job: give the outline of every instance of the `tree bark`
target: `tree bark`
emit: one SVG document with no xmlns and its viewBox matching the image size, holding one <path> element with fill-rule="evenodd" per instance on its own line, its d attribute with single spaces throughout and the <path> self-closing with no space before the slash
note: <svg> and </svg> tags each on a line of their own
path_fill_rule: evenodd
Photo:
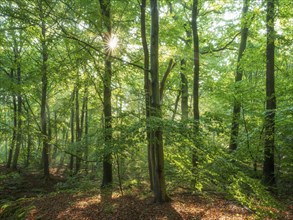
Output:
<svg viewBox="0 0 293 220">
<path fill-rule="evenodd" d="M 47 119 L 46 110 L 47 100 L 48 78 L 47 74 L 48 70 L 48 63 L 47 65 L 48 59 L 48 50 L 47 41 L 46 37 L 47 31 L 45 20 L 45 13 L 43 7 L 43 1 L 40 1 L 39 5 L 39 9 L 41 24 L 41 46 L 42 64 L 41 71 L 42 75 L 41 84 L 42 82 L 41 101 L 41 130 L 43 147 L 42 151 L 42 155 L 43 161 L 42 161 L 44 176 L 45 179 L 48 179 L 50 175 L 49 170 L 49 147 L 47 129 Z"/>
<path fill-rule="evenodd" d="M 105 145 L 104 149 L 103 168 L 103 174 L 102 187 L 107 187 L 112 185 L 113 176 L 112 171 L 112 155 L 111 151 L 112 133 L 112 112 L 111 93 L 112 93 L 111 89 L 112 67 L 112 63 L 110 59 L 111 54 L 111 50 L 108 50 L 105 45 L 105 53 L 110 54 L 105 58 L 104 85 L 104 100 L 103 104 L 104 120 L 104 135 Z M 100 0 L 100 5 L 102 13 L 103 24 L 107 31 L 104 37 L 104 42 L 106 46 L 110 38 L 111 40 L 112 32 L 111 15 L 110 4 L 110 0 Z"/>
<path fill-rule="evenodd" d="M 20 49 L 16 39 L 14 37 L 16 36 L 13 36 L 14 40 L 14 45 L 13 49 L 14 55 L 14 64 L 16 67 L 16 82 L 18 86 L 17 97 L 17 107 L 16 105 L 17 110 L 17 114 L 16 141 L 15 149 L 13 157 L 12 165 L 12 169 L 16 169 L 17 168 L 17 164 L 20 151 L 20 149 L 22 142 L 22 105 L 21 86 L 21 68 L 19 60 L 20 60 Z"/>
<path fill-rule="evenodd" d="M 16 140 L 15 151 L 13 157 L 12 165 L 12 169 L 17 169 L 17 166 L 19 155 L 22 142 L 22 121 L 21 116 L 22 118 L 22 99 L 21 95 L 18 95 L 17 100 L 17 119 L 18 117 L 17 123 Z"/>
<path fill-rule="evenodd" d="M 77 147 L 76 152 L 78 157 L 76 157 L 75 172 L 75 174 L 79 172 L 81 164 L 80 156 L 81 152 L 81 134 L 82 136 L 81 131 L 80 119 L 79 102 L 79 85 L 76 86 L 75 95 L 75 112 L 76 134 L 76 143 L 77 141 L 76 149 Z"/>
<path fill-rule="evenodd" d="M 151 116 L 155 119 L 162 119 L 160 102 L 161 98 L 160 96 L 159 73 L 159 55 L 158 51 L 159 47 L 159 19 L 158 4 L 158 0 L 150 0 L 151 14 L 151 37 L 150 56 L 151 78 L 152 87 L 151 106 Z M 154 196 L 155 202 L 160 203 L 168 201 L 169 199 L 166 193 L 166 189 L 164 171 L 164 159 L 163 146 L 162 129 L 160 125 L 156 124 L 152 130 L 151 134 L 153 138 L 152 141 L 152 148 L 150 153 L 151 161 L 155 161 L 152 165 L 152 171 L 154 175 Z"/>
<path fill-rule="evenodd" d="M 74 105 L 75 93 L 76 87 L 74 87 L 71 98 L 71 114 L 70 123 L 71 139 L 71 144 L 73 147 L 75 140 L 75 136 L 74 127 L 75 129 L 74 122 L 75 110 Z M 70 157 L 69 168 L 72 173 L 73 171 L 74 161 L 74 157 L 71 153 Z"/>
<path fill-rule="evenodd" d="M 151 161 L 150 153 L 151 149 L 151 143 L 152 145 L 149 121 L 150 119 L 150 98 L 151 100 L 150 93 L 150 89 L 149 68 L 149 52 L 146 35 L 146 0 L 142 0 L 141 5 L 141 39 L 143 48 L 144 56 L 144 85 L 145 101 L 146 129 L 147 142 L 148 160 L 149 177 L 150 181 L 150 189 L 153 190 L 154 175 L 153 174 L 152 169 L 152 165 L 155 161 Z"/>
<path fill-rule="evenodd" d="M 57 146 L 58 144 L 58 134 L 57 119 L 57 113 L 58 112 L 54 111 L 54 123 L 55 123 L 54 128 L 55 142 Z M 56 163 L 56 160 L 58 148 L 55 146 L 53 150 L 52 156 L 52 160 L 55 166 Z"/>
<path fill-rule="evenodd" d="M 275 37 L 274 25 L 275 9 L 275 0 L 267 0 L 267 14 L 266 18 L 267 34 L 266 60 L 266 100 L 267 98 L 266 105 L 265 122 L 264 143 L 264 155 L 263 174 L 265 183 L 270 186 L 274 186 L 276 182 L 275 178 L 274 159 L 274 155 L 275 143 L 274 139 L 275 133 L 275 116 L 276 104 L 275 87 L 274 64 Z"/>
<path fill-rule="evenodd" d="M 181 88 L 181 120 L 184 121 L 188 119 L 188 81 L 186 75 L 186 61 L 185 59 L 181 59 L 181 61 L 180 66 L 181 64 L 180 70 Z"/>
<path fill-rule="evenodd" d="M 199 65 L 199 46 L 198 27 L 197 23 L 198 15 L 198 0 L 193 0 L 192 15 L 192 22 L 193 42 L 193 59 L 194 63 L 193 82 L 193 108 L 194 124 L 194 128 L 195 144 L 197 148 L 199 144 L 199 124 L 200 120 L 199 109 L 199 70 L 200 66 Z M 196 169 L 197 165 L 197 155 L 195 150 L 193 150 L 192 157 L 192 164 L 194 169 Z"/>
<path fill-rule="evenodd" d="M 28 128 L 27 141 L 27 149 L 26 162 L 26 166 L 27 168 L 30 164 L 31 152 L 31 150 L 33 143 L 32 135 L 30 129 L 30 123 L 31 117 L 29 112 L 27 113 L 28 117 L 27 128 Z"/>
<path fill-rule="evenodd" d="M 241 20 L 243 21 L 241 31 L 241 37 L 239 50 L 238 55 L 236 72 L 235 77 L 235 82 L 236 88 L 237 90 L 237 82 L 242 81 L 243 71 L 241 67 L 240 62 L 243 56 L 244 52 L 246 48 L 248 33 L 247 14 L 249 6 L 249 0 L 244 0 L 243 3 L 242 14 L 242 18 Z M 233 106 L 232 122 L 230 140 L 229 148 L 231 151 L 235 151 L 237 149 L 238 145 L 239 124 L 241 107 L 241 103 L 235 96 Z M 240 92 L 236 90 L 236 93 Z"/>
<path fill-rule="evenodd" d="M 14 95 L 12 96 L 13 108 L 13 126 L 12 139 L 9 150 L 7 163 L 6 167 L 9 168 L 11 167 L 11 164 L 13 156 L 13 152 L 15 145 L 16 141 L 17 123 L 17 105 L 16 96 Z M 13 78 L 14 71 L 12 69 L 11 72 L 10 77 Z"/>
<path fill-rule="evenodd" d="M 86 89 L 83 104 L 84 108 L 83 106 L 84 124 L 84 130 L 85 144 L 84 148 L 85 146 L 85 169 L 87 173 L 88 171 L 88 165 L 89 147 L 88 133 L 89 127 L 89 123 L 88 106 L 88 91 L 86 87 Z"/>
</svg>

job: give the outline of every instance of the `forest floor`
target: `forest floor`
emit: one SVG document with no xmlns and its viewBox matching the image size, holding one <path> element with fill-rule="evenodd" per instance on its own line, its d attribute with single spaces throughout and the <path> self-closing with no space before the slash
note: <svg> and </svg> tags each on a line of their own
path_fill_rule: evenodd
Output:
<svg viewBox="0 0 293 220">
<path fill-rule="evenodd" d="M 52 170 L 52 178 L 46 183 L 39 172 L 22 172 L 24 171 L 12 172 L 8 170 L 3 166 L 0 166 L 0 219 L 26 219 L 30 220 L 39 219 L 43 220 L 68 219 L 74 220 L 121 219 L 129 220 L 136 219 L 194 219 L 236 219 L 254 219 L 258 218 L 252 211 L 238 204 L 234 201 L 226 199 L 222 196 L 214 193 L 202 194 L 193 194 L 189 192 L 177 191 L 171 194 L 172 201 L 164 204 L 153 204 L 151 194 L 144 189 L 133 188 L 133 189 L 124 190 L 123 196 L 119 191 L 113 191 L 110 197 L 108 192 L 101 195 L 98 185 L 94 188 L 90 187 L 83 190 L 60 190 L 59 186 L 66 183 L 64 177 Z M 292 205 L 287 204 L 287 209 L 282 211 L 277 219 L 293 219 Z"/>
</svg>

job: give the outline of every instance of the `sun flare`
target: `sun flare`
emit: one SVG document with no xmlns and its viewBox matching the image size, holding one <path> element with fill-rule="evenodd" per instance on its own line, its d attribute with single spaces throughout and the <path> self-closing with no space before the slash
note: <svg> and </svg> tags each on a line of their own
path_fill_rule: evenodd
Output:
<svg viewBox="0 0 293 220">
<path fill-rule="evenodd" d="M 107 47 L 109 51 L 113 51 L 117 48 L 118 44 L 118 37 L 116 35 L 112 35 L 109 39 L 107 45 Z"/>
</svg>

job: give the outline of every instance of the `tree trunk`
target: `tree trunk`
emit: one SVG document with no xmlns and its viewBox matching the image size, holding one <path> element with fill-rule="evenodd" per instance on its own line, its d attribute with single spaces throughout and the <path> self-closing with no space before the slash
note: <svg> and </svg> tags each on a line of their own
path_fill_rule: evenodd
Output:
<svg viewBox="0 0 293 220">
<path fill-rule="evenodd" d="M 159 73 L 159 56 L 158 52 L 159 46 L 159 19 L 158 4 L 158 0 L 150 0 L 151 14 L 151 42 L 150 51 L 151 77 L 152 88 L 151 105 L 151 116 L 158 119 L 162 119 L 160 102 L 161 98 L 160 96 Z M 166 189 L 164 171 L 164 160 L 163 147 L 162 128 L 157 123 L 152 130 L 151 134 L 153 139 L 152 140 L 152 145 L 150 154 L 151 158 L 151 161 L 155 161 L 152 165 L 152 171 L 154 175 L 154 192 L 155 202 L 161 203 L 165 202 L 169 199 L 166 193 Z"/>
<path fill-rule="evenodd" d="M 195 144 L 197 148 L 199 144 L 199 124 L 200 120 L 199 111 L 199 45 L 198 28 L 197 24 L 198 12 L 198 0 L 193 0 L 192 17 L 192 21 L 193 41 L 194 46 L 193 50 L 194 54 L 193 60 L 194 58 L 194 65 L 193 86 L 193 108 L 194 124 L 194 128 Z M 194 169 L 196 169 L 197 165 L 197 155 L 195 150 L 193 150 L 192 157 L 192 164 Z"/>
<path fill-rule="evenodd" d="M 188 119 L 188 81 L 185 74 L 186 74 L 186 61 L 187 60 L 183 59 L 181 61 L 180 73 L 181 83 L 181 111 L 182 115 L 181 117 L 182 121 L 184 121 Z"/>
<path fill-rule="evenodd" d="M 85 167 L 86 173 L 88 170 L 88 158 L 89 154 L 88 143 L 89 145 L 88 136 L 88 131 L 89 127 L 88 122 L 89 124 L 88 115 L 88 91 L 86 87 L 86 89 L 83 104 L 83 114 L 81 115 L 85 115 L 82 118 L 84 117 L 84 130 L 85 144 L 84 148 L 85 154 Z"/>
<path fill-rule="evenodd" d="M 69 137 L 68 133 L 68 129 L 66 128 L 64 128 L 62 132 L 62 138 L 64 145 L 67 145 L 68 139 L 68 135 Z M 65 154 L 66 153 L 62 152 L 61 153 L 60 159 L 57 172 L 59 172 L 59 170 L 63 167 L 64 163 Z"/>
<path fill-rule="evenodd" d="M 54 111 L 54 124 L 55 122 L 54 128 L 55 142 L 56 146 L 54 146 L 52 156 L 52 161 L 54 164 L 54 165 L 56 164 L 56 160 L 58 148 L 57 149 L 58 141 L 58 134 L 57 119 L 57 113 L 58 112 Z"/>
<path fill-rule="evenodd" d="M 75 92 L 76 88 L 74 87 L 72 94 L 71 101 L 71 106 L 72 104 L 71 111 L 70 125 L 71 137 L 71 143 L 73 149 L 74 141 L 75 141 L 74 128 L 75 128 L 74 123 L 75 110 L 74 105 Z M 69 168 L 71 172 L 73 171 L 74 161 L 74 157 L 72 153 L 70 156 L 70 159 Z"/>
<path fill-rule="evenodd" d="M 16 72 L 17 73 L 16 78 L 17 83 L 19 91 L 18 89 L 17 94 L 17 121 L 16 140 L 15 151 L 13 157 L 12 165 L 12 169 L 16 169 L 17 167 L 18 160 L 21 146 L 22 142 L 22 105 L 21 86 L 21 69 L 19 61 L 19 50 L 17 44 L 15 40 L 15 46 L 14 51 L 15 59 L 14 63 L 15 63 L 17 67 Z"/>
<path fill-rule="evenodd" d="M 81 163 L 81 158 L 80 160 L 81 155 L 81 151 L 80 147 L 81 143 L 81 134 L 80 119 L 79 102 L 79 85 L 77 85 L 75 92 L 75 96 L 76 110 L 75 114 L 76 120 L 75 119 L 76 125 L 76 146 L 77 150 L 76 151 L 77 155 L 76 160 L 75 173 L 78 173 L 80 169 Z"/>
<path fill-rule="evenodd" d="M 104 84 L 104 100 L 103 104 L 104 118 L 104 137 L 105 143 L 103 163 L 103 174 L 102 187 L 111 186 L 113 177 L 112 170 L 112 155 L 111 151 L 112 133 L 112 118 L 111 89 L 112 67 L 112 63 L 109 56 L 105 58 Z M 107 45 L 108 41 L 112 36 L 112 29 L 110 9 L 110 0 L 100 0 L 100 5 L 102 13 L 102 17 L 104 26 L 107 32 L 104 37 L 105 45 Z M 105 52 L 111 55 L 111 51 L 105 46 Z"/>
<path fill-rule="evenodd" d="M 11 166 L 11 164 L 13 156 L 13 152 L 15 145 L 16 140 L 17 124 L 17 106 L 16 97 L 17 96 L 13 95 L 13 125 L 13 129 L 11 145 L 9 149 L 9 151 L 7 163 L 7 168 L 10 168 Z M 13 71 L 11 71 L 11 75 L 13 78 Z"/>
<path fill-rule="evenodd" d="M 43 164 L 43 170 L 45 179 L 48 179 L 50 174 L 49 173 L 49 147 L 47 131 L 47 117 L 46 113 L 47 97 L 48 77 L 47 74 L 48 50 L 46 38 L 46 33 L 47 31 L 45 21 L 43 5 L 43 1 L 42 0 L 39 4 L 39 8 L 41 23 L 41 45 L 42 65 L 41 69 L 42 77 L 42 81 L 41 79 L 42 84 L 41 99 L 41 130 L 43 147 L 42 152 Z"/>
<path fill-rule="evenodd" d="M 47 122 L 48 137 L 47 139 L 49 148 L 48 149 L 48 155 L 49 155 L 50 155 L 51 149 L 52 133 L 51 119 L 51 115 L 50 110 L 48 103 L 46 105 Z M 50 159 L 52 158 L 49 156 L 48 157 L 49 163 L 52 161 Z"/>
<path fill-rule="evenodd" d="M 264 143 L 264 160 L 263 169 L 264 181 L 267 185 L 272 186 L 276 185 L 275 184 L 274 158 L 274 151 L 275 145 L 274 141 L 275 129 L 275 114 L 276 106 L 275 87 L 274 66 L 275 34 L 274 27 L 275 5 L 275 0 L 267 0 L 267 14 L 266 18 L 267 34 L 266 62 L 266 100 L 267 98 L 266 105 L 265 122 Z"/>
<path fill-rule="evenodd" d="M 242 19 L 241 19 L 243 22 L 241 30 L 241 37 L 239 51 L 238 55 L 236 73 L 235 78 L 235 82 L 236 88 L 237 90 L 237 82 L 241 81 L 242 79 L 243 74 L 243 70 L 241 69 L 240 62 L 243 56 L 246 46 L 248 34 L 247 14 L 249 6 L 249 0 L 244 0 L 243 2 L 242 15 Z M 234 98 L 233 109 L 232 122 L 230 140 L 229 149 L 232 151 L 236 150 L 238 146 L 238 142 L 239 124 L 241 107 L 241 103 L 236 97 Z M 236 90 L 236 96 L 240 92 Z"/>
<path fill-rule="evenodd" d="M 26 162 L 26 166 L 27 168 L 30 164 L 31 153 L 32 143 L 33 145 L 32 139 L 32 135 L 30 129 L 30 118 L 31 120 L 30 116 L 28 116 L 28 126 L 27 124 L 28 128 L 27 143 L 27 149 Z M 29 115 L 29 113 L 27 114 Z"/>
<path fill-rule="evenodd" d="M 22 98 L 20 94 L 17 97 L 17 119 L 17 125 L 16 138 L 16 142 L 15 151 L 13 156 L 12 169 L 16 169 L 17 167 L 18 160 L 21 146 L 22 142 L 22 118 L 21 120 L 22 114 Z"/>
<path fill-rule="evenodd" d="M 148 157 L 148 165 L 149 173 L 150 185 L 150 189 L 153 190 L 154 174 L 153 176 L 152 168 L 152 164 L 155 161 L 151 161 L 150 153 L 151 149 L 151 144 L 152 142 L 150 138 L 151 138 L 150 127 L 149 123 L 150 115 L 150 89 L 149 68 L 149 52 L 146 35 L 146 0 L 142 0 L 141 7 L 141 37 L 144 55 L 144 86 L 145 100 L 145 104 L 146 126 L 147 145 Z"/>
</svg>

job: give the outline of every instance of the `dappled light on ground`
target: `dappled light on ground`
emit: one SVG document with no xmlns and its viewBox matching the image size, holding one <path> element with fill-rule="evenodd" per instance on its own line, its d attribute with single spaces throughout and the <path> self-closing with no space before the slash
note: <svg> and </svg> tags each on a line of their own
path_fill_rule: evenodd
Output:
<svg viewBox="0 0 293 220">
<path fill-rule="evenodd" d="M 189 191 L 184 190 L 170 191 L 169 194 L 173 201 L 163 204 L 157 204 L 153 202 L 152 193 L 142 188 L 136 187 L 124 189 L 123 197 L 120 191 L 100 190 L 96 180 L 90 181 L 96 186 L 89 189 L 82 189 L 70 187 L 61 191 L 58 185 L 62 184 L 68 184 L 65 179 L 56 173 L 52 174 L 50 182 L 45 182 L 40 173 L 36 172 L 28 172 L 30 173 L 21 172 L 13 173 L 0 166 L 4 178 L 0 179 L 0 219 L 19 219 L 34 220 L 38 219 L 47 220 L 101 220 L 118 219 L 122 220 L 135 219 L 178 220 L 204 219 L 208 220 L 213 219 L 232 219 L 236 220 L 249 219 L 256 219 L 256 213 L 241 205 L 232 200 L 226 198 L 221 194 L 215 193 L 199 193 L 193 194 Z M 280 219 L 292 219 L 292 208 L 288 207 L 282 214 Z M 277 210 L 271 210 L 275 213 L 281 212 Z"/>
<path fill-rule="evenodd" d="M 40 218 L 43 219 L 82 219 L 86 220 L 93 219 L 149 219 L 240 219 L 254 219 L 253 214 L 244 208 L 238 206 L 229 201 L 218 198 L 210 199 L 200 198 L 199 196 L 183 194 L 174 194 L 172 202 L 158 205 L 153 203 L 151 198 L 141 199 L 135 196 L 125 195 L 127 196 L 119 196 L 118 194 L 114 194 L 111 200 L 102 202 L 100 195 L 78 195 L 74 196 L 64 193 L 53 196 L 40 198 L 35 200 L 33 204 L 35 208 L 30 213 L 28 219 L 32 220 Z"/>
</svg>

